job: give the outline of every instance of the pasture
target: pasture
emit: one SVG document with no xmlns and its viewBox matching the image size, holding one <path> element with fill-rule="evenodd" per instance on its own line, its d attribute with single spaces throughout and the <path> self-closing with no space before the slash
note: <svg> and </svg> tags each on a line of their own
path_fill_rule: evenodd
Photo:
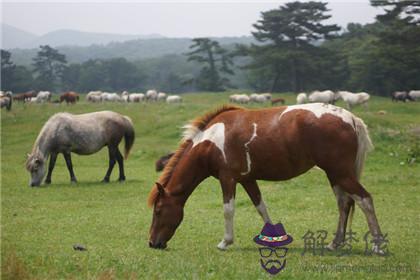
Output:
<svg viewBox="0 0 420 280">
<path fill-rule="evenodd" d="M 209 177 L 195 191 L 186 204 L 184 220 L 165 250 L 149 249 L 148 237 L 152 214 L 146 203 L 148 193 L 159 175 L 154 169 L 154 162 L 161 156 L 177 148 L 183 126 L 189 120 L 227 102 L 230 93 L 185 94 L 183 104 L 149 103 L 87 103 L 81 96 L 81 102 L 74 105 L 56 104 L 13 104 L 12 111 L 1 110 L 1 279 L 10 279 L 271 279 L 270 275 L 261 268 L 257 246 L 251 239 L 262 230 L 263 222 L 240 184 L 237 189 L 235 219 L 235 244 L 226 251 L 219 251 L 216 246 L 222 238 L 224 230 L 222 195 L 218 181 Z M 418 279 L 420 275 L 419 207 L 420 187 L 420 102 L 394 103 L 388 98 L 372 97 L 368 109 L 359 106 L 353 110 L 368 126 L 376 150 L 369 154 L 361 181 L 373 197 L 376 211 L 383 233 L 387 234 L 389 256 L 365 256 L 363 236 L 368 229 L 365 217 L 357 205 L 352 228 L 356 238 L 348 255 L 340 256 L 332 252 L 317 253 L 305 252 L 303 236 L 309 230 L 315 233 L 321 229 L 329 232 L 325 242 L 331 241 L 336 227 L 338 212 L 334 195 L 323 172 L 315 168 L 293 180 L 281 182 L 260 182 L 261 190 L 273 222 L 281 221 L 295 240 L 289 246 L 286 268 L 276 277 L 303 279 L 322 279 L 329 278 L 352 279 Z M 109 185 L 100 182 L 108 166 L 107 150 L 88 156 L 73 155 L 73 166 L 79 183 L 71 184 L 63 157 L 59 154 L 51 185 L 38 188 L 28 188 L 29 175 L 23 165 L 42 126 L 55 112 L 87 113 L 100 110 L 112 110 L 131 117 L 136 131 L 136 140 L 130 155 L 125 163 L 127 182 L 117 183 L 118 169 L 114 169 Z M 291 94 L 276 94 L 272 97 L 284 97 L 287 104 L 295 104 L 295 96 Z M 74 251 L 73 244 L 83 244 L 88 251 Z M 244 105 L 250 107 L 271 106 L 267 104 Z M 338 106 L 345 106 L 341 100 Z"/>
</svg>

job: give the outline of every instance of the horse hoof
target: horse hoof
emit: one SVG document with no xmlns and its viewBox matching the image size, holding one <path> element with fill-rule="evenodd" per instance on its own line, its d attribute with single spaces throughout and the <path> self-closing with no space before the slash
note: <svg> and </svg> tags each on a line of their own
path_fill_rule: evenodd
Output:
<svg viewBox="0 0 420 280">
<path fill-rule="evenodd" d="M 51 184 L 51 180 L 46 180 L 45 183 L 46 184 L 48 185 Z"/>
<path fill-rule="evenodd" d="M 217 246 L 217 248 L 224 251 L 225 250 L 227 250 L 228 246 L 234 243 L 232 242 L 234 241 L 230 241 L 222 240 Z"/>
<path fill-rule="evenodd" d="M 119 182 L 123 182 L 127 179 L 124 177 L 123 178 L 119 178 L 118 181 Z"/>
<path fill-rule="evenodd" d="M 326 246 L 327 250 L 332 251 L 336 251 L 339 247 L 341 245 L 334 243 L 332 240 L 331 242 L 327 247 Z"/>
<path fill-rule="evenodd" d="M 104 179 L 100 182 L 105 183 L 109 183 L 110 182 L 109 179 Z"/>
</svg>

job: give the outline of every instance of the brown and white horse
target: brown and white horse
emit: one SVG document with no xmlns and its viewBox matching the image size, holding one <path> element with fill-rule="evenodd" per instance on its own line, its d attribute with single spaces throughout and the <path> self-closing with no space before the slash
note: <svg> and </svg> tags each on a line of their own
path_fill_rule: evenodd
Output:
<svg viewBox="0 0 420 280">
<path fill-rule="evenodd" d="M 354 201 L 358 204 L 366 216 L 370 231 L 377 241 L 373 248 L 376 253 L 383 253 L 379 246 L 383 239 L 375 213 L 371 195 L 364 189 L 359 180 L 366 154 L 372 147 L 366 126 L 363 121 L 344 109 L 326 104 L 314 103 L 309 104 L 279 107 L 259 110 L 251 110 L 229 106 L 223 107 L 193 121 L 186 129 L 181 145 L 165 168 L 163 173 L 152 189 L 148 201 L 149 206 L 154 206 L 153 218 L 150 233 L 149 246 L 155 248 L 165 248 L 168 242 L 183 219 L 183 208 L 188 198 L 197 186 L 207 177 L 213 176 L 219 179 L 223 194 L 225 225 L 224 239 L 218 244 L 218 248 L 225 249 L 233 242 L 233 221 L 236 184 L 240 183 L 245 189 L 264 222 L 271 222 L 256 180 L 286 180 L 301 175 L 316 165 L 325 171 L 336 197 L 339 210 L 338 228 L 334 239 L 329 245 L 329 249 L 335 249 L 343 243 L 349 214 L 354 207 Z"/>
</svg>

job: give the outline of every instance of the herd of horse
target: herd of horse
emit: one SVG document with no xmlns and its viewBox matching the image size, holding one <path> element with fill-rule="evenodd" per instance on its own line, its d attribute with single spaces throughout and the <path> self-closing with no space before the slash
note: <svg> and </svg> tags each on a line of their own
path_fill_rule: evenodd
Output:
<svg viewBox="0 0 420 280">
<path fill-rule="evenodd" d="M 244 188 L 264 223 L 272 221 L 268 213 L 266 205 L 262 197 L 257 180 L 279 181 L 287 180 L 305 173 L 314 166 L 324 170 L 337 200 L 339 215 L 336 235 L 327 248 L 335 250 L 344 244 L 347 225 L 351 223 L 351 218 L 356 203 L 361 208 L 366 218 L 370 232 L 374 238 L 373 251 L 378 254 L 385 254 L 381 249 L 383 238 L 374 209 L 372 197 L 361 184 L 360 179 L 366 155 L 373 148 L 366 126 L 362 120 L 347 110 L 327 103 L 311 103 L 260 109 L 247 109 L 231 105 L 221 107 L 195 119 L 185 127 L 180 146 L 175 152 L 160 159 L 156 164 L 156 170 L 164 170 L 152 187 L 148 199 L 148 205 L 153 208 L 153 213 L 148 246 L 152 248 L 164 249 L 183 219 L 185 205 L 190 195 L 202 181 L 211 176 L 218 179 L 222 190 L 225 228 L 223 238 L 217 247 L 223 251 L 234 242 L 234 220 L 236 187 L 238 183 Z M 70 154 L 90 155 L 107 146 L 109 157 L 108 168 L 102 182 L 108 182 L 114 166 L 118 162 L 119 170 L 119 181 L 125 181 L 124 163 L 133 145 L 135 137 L 133 122 L 130 118 L 111 111 L 103 111 L 78 115 L 59 113 L 52 116 L 43 126 L 26 161 L 26 168 L 30 174 L 30 186 L 40 186 L 46 173 L 45 183 L 49 185 L 58 153 L 63 153 L 70 176 L 71 183 L 76 181 Z M 125 142 L 124 158 L 118 147 L 123 138 Z"/>
</svg>

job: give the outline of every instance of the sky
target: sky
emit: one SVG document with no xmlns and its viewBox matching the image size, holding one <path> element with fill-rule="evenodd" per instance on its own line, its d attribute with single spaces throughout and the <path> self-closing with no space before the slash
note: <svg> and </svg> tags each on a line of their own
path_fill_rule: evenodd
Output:
<svg viewBox="0 0 420 280">
<path fill-rule="evenodd" d="M 55 1 L 49 1 L 37 2 L 28 0 L 24 2 L 18 1 L 1 1 L 1 22 L 38 35 L 61 29 L 68 29 L 91 32 L 126 34 L 158 34 L 168 37 L 231 36 L 249 36 L 253 25 L 260 17 L 261 12 L 276 8 L 289 1 L 244 1 L 232 0 L 228 1 L 212 0 L 205 1 L 201 0 L 179 1 L 170 0 L 162 1 L 137 1 L 113 2 L 105 0 L 101 1 L 91 0 L 89 4 L 70 0 L 65 2 Z M 327 1 L 332 17 L 327 23 L 335 23 L 341 26 L 345 26 L 350 22 L 355 22 L 363 24 L 373 22 L 376 14 L 381 13 L 378 9 L 370 6 L 368 0 L 356 0 L 350 1 L 334 0 Z"/>
</svg>

